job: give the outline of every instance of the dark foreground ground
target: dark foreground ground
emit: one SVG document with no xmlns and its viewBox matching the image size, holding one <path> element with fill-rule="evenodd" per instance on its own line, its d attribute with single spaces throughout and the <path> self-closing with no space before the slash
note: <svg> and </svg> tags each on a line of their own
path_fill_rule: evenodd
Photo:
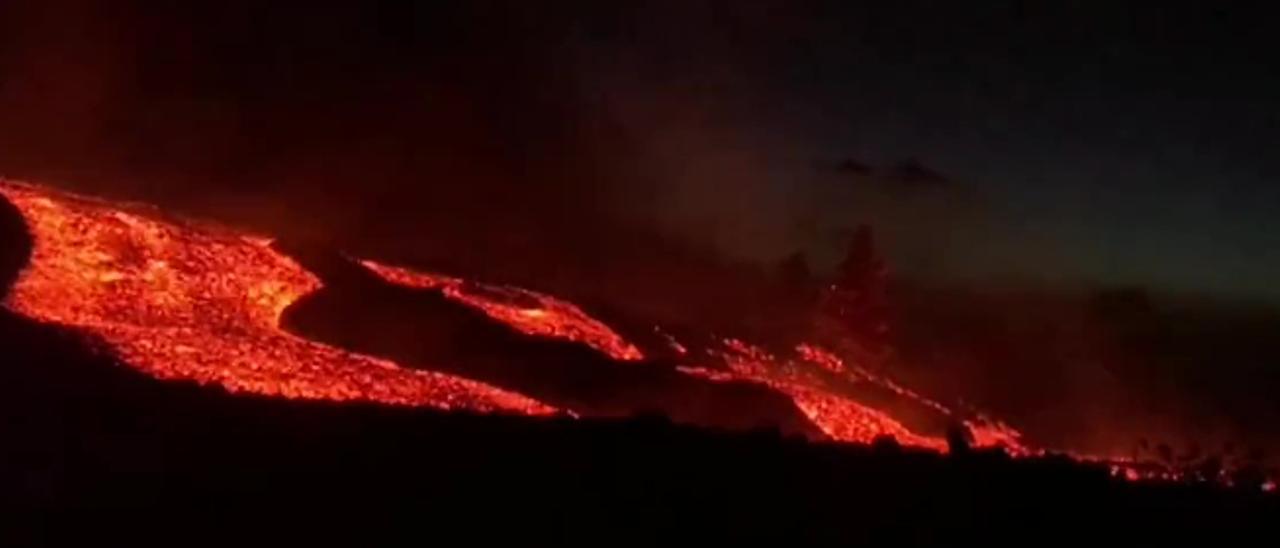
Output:
<svg viewBox="0 0 1280 548">
<path fill-rule="evenodd" d="M 263 512 L 252 524 L 224 517 L 191 530 L 202 536 L 227 533 L 248 542 L 265 537 L 242 535 L 265 523 L 288 529 L 289 538 L 328 537 L 344 530 L 432 541 L 463 531 L 472 542 L 495 535 L 568 536 L 599 540 L 698 535 L 951 544 L 963 540 L 1000 543 L 1082 536 L 1091 539 L 1187 540 L 1190 532 L 1220 540 L 1266 529 L 1280 507 L 1274 497 L 1195 486 L 1143 486 L 1111 481 L 1103 470 L 1056 459 L 1012 460 L 993 453 L 948 458 L 905 452 L 889 445 L 867 448 L 813 444 L 767 432 L 732 433 L 682 427 L 657 419 L 596 421 L 480 416 L 358 405 L 299 402 L 230 395 L 216 388 L 152 380 L 90 350 L 74 333 L 0 313 L 0 414 L 0 496 L 11 514 L 88 508 L 132 532 L 172 526 L 219 512 Z M 405 522 L 355 525 L 370 510 L 394 510 Z M 86 531 L 53 526 L 37 534 L 56 536 Z"/>
</svg>

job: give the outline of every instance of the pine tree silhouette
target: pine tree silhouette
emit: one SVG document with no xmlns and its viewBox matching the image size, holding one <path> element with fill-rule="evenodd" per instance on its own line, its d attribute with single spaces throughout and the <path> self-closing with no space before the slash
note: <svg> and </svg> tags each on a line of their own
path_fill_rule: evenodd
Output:
<svg viewBox="0 0 1280 548">
<path fill-rule="evenodd" d="M 869 225 L 861 224 L 855 231 L 844 259 L 839 266 L 832 284 L 825 290 L 822 314 L 835 322 L 840 328 L 874 349 L 884 344 L 889 331 L 887 287 L 888 283 L 888 266 L 875 249 L 873 230 Z"/>
</svg>

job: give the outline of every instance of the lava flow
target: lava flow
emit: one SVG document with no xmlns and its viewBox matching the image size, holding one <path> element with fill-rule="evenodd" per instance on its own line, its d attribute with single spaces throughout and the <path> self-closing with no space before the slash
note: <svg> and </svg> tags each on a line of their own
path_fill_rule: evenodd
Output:
<svg viewBox="0 0 1280 548">
<path fill-rule="evenodd" d="M 474 283 L 443 275 L 420 272 L 381 264 L 370 260 L 364 260 L 360 263 L 390 283 L 421 289 L 438 289 L 448 298 L 478 309 L 490 317 L 528 335 L 565 339 L 587 345 L 618 361 L 636 361 L 644 358 L 640 351 L 604 324 L 588 315 L 575 305 L 544 294 L 517 288 Z"/>
<path fill-rule="evenodd" d="M 539 415 L 557 412 L 555 408 L 513 392 L 448 374 L 401 367 L 395 363 L 300 338 L 281 329 L 280 316 L 291 303 L 323 287 L 320 279 L 271 247 L 271 240 L 167 218 L 156 212 L 116 205 L 24 184 L 0 181 L 0 193 L 20 210 L 33 237 L 32 257 L 3 304 L 33 319 L 79 328 L 108 343 L 122 361 L 160 379 L 181 379 L 220 385 L 230 391 L 306 399 L 374 401 L 387 404 Z M 796 406 L 827 438 L 864 444 L 886 435 L 903 445 L 941 452 L 948 451 L 946 439 L 915 433 L 885 411 L 875 409 L 845 395 L 842 386 L 868 382 L 965 424 L 977 447 L 1002 447 L 1016 457 L 1045 453 L 1024 444 L 1018 431 L 980 416 L 975 421 L 812 344 L 797 345 L 795 359 L 782 359 L 746 342 L 728 338 L 701 354 L 719 360 L 724 367 L 709 367 L 668 335 L 684 363 L 677 370 L 715 382 L 748 382 L 763 385 L 790 397 Z M 564 339 L 587 345 L 619 362 L 647 363 L 638 348 L 572 303 L 524 289 L 475 283 L 444 275 L 412 271 L 365 260 L 360 263 L 389 283 L 438 290 L 448 298 L 476 309 L 526 335 Z M 1128 479 L 1178 479 L 1171 471 L 1114 460 L 1077 457 L 1083 460 L 1109 463 L 1114 475 Z"/>
<path fill-rule="evenodd" d="M 362 264 L 388 282 L 409 287 L 440 290 L 446 297 L 473 307 L 525 334 L 565 339 L 585 344 L 620 361 L 641 360 L 644 354 L 604 324 L 592 318 L 574 305 L 547 295 L 522 289 L 474 283 L 444 275 L 420 272 L 364 260 Z M 783 373 L 789 368 L 764 351 L 738 340 L 727 340 L 725 352 L 713 351 L 730 367 L 729 371 L 717 371 L 695 366 L 679 366 L 681 372 L 715 381 L 745 381 L 765 385 L 790 397 L 801 412 L 831 439 L 845 442 L 868 443 L 881 436 L 890 436 L 903 445 L 944 451 L 948 448 L 945 440 L 916 434 L 885 413 L 829 391 L 797 372 Z M 845 374 L 843 362 L 837 357 L 811 345 L 802 345 L 799 350 L 806 359 L 834 373 Z M 1019 447 L 1015 437 L 999 440 Z M 911 394 L 900 387 L 897 392 Z"/>
<path fill-rule="evenodd" d="M 124 361 L 157 377 L 218 383 L 230 390 L 291 397 L 338 400 L 361 399 L 397 404 L 542 413 L 552 409 L 516 394 L 450 375 L 406 369 L 388 361 L 349 352 L 296 337 L 280 329 L 280 315 L 292 302 L 322 287 L 321 281 L 289 258 L 272 249 L 268 240 L 175 221 L 158 221 L 158 215 L 133 213 L 109 204 L 25 185 L 5 184 L 0 191 L 22 211 L 35 240 L 32 260 L 11 292 L 7 305 L 26 315 L 87 330 L 111 344 Z M 571 303 L 528 290 L 467 282 L 455 277 L 409 270 L 365 260 L 360 263 L 390 283 L 439 290 L 447 297 L 475 308 L 525 334 L 565 339 L 587 345 L 619 361 L 637 361 L 645 357 L 636 347 Z M 764 384 L 789 396 L 809 419 L 833 440 L 866 443 L 885 434 L 906 445 L 945 450 L 944 440 L 915 434 L 885 413 L 836 394 L 788 365 L 745 343 L 731 340 L 721 356 L 730 367 L 730 379 Z M 834 374 L 855 375 L 859 372 L 816 347 L 801 346 L 802 356 Z M 725 381 L 703 367 L 681 367 L 686 373 Z"/>
<path fill-rule="evenodd" d="M 945 416 L 954 416 L 953 412 L 945 407 L 857 366 L 849 365 L 832 353 L 810 344 L 797 345 L 796 351 L 801 360 L 817 367 L 805 367 L 803 363 L 779 359 L 763 349 L 736 339 L 724 339 L 723 348 L 708 351 L 728 367 L 728 371 L 696 366 L 682 366 L 680 371 L 717 381 L 744 380 L 763 384 L 788 395 L 802 412 L 831 439 L 847 442 L 867 444 L 882 436 L 890 437 L 902 445 L 944 452 L 948 451 L 948 443 L 944 438 L 915 433 L 887 413 L 862 404 L 851 398 L 840 395 L 840 391 L 816 372 L 820 371 L 832 377 L 835 382 L 870 382 L 894 392 L 908 401 L 934 410 Z M 1020 440 L 1021 434 L 1006 425 L 987 420 L 963 422 L 972 435 L 975 447 L 1002 447 L 1013 455 L 1028 455 L 1033 453 Z"/>
<path fill-rule="evenodd" d="M 391 362 L 349 352 L 296 337 L 280 329 L 280 315 L 292 302 L 322 287 L 321 281 L 289 258 L 272 249 L 268 240 L 127 211 L 116 206 L 31 186 L 6 183 L 0 189 L 22 212 L 36 241 L 32 259 L 8 298 L 8 306 L 26 315 L 87 330 L 111 344 L 125 362 L 160 378 L 218 383 L 230 390 L 291 397 L 336 400 L 362 399 L 394 404 L 509 411 L 533 414 L 551 412 L 551 408 L 527 398 L 474 381 L 443 374 L 402 368 Z M 808 419 L 833 440 L 864 443 L 887 435 L 906 445 L 945 451 L 945 440 L 914 433 L 886 413 L 838 394 L 805 370 L 741 341 L 727 340 L 723 351 L 712 351 L 730 367 L 728 371 L 682 365 L 681 372 L 718 381 L 731 380 L 762 384 L 789 396 Z M 525 289 L 474 283 L 445 275 L 413 271 L 365 260 L 359 262 L 391 284 L 440 290 L 446 297 L 475 308 L 525 334 L 565 339 L 587 345 L 620 362 L 643 360 L 642 351 L 571 303 Z M 917 402 L 947 413 L 945 408 L 808 344 L 797 349 L 805 361 L 841 378 L 875 382 Z M 1015 431 L 969 424 L 979 445 L 1002 445 L 1023 451 Z"/>
<path fill-rule="evenodd" d="M 726 340 L 727 351 L 714 351 L 728 366 L 730 371 L 720 371 L 699 367 L 681 367 L 680 371 L 718 381 L 743 380 L 763 384 L 788 395 L 804 415 L 829 437 L 839 441 L 867 444 L 882 436 L 889 436 L 904 445 L 942 451 L 948 450 L 945 440 L 916 434 L 885 413 L 860 404 L 855 401 L 821 389 L 817 385 L 802 378 L 798 372 L 785 373 L 776 367 L 776 359 L 764 351 L 737 340 Z"/>
<path fill-rule="evenodd" d="M 741 341 L 731 339 L 726 341 L 726 351 L 711 351 L 729 366 L 728 372 L 693 366 L 679 366 L 680 372 L 714 381 L 744 381 L 764 385 L 787 395 L 810 421 L 832 440 L 856 443 L 869 443 L 881 436 L 889 436 L 904 445 L 946 452 L 947 444 L 944 439 L 916 434 L 889 415 L 832 392 L 791 364 L 784 363 L 760 349 Z M 447 297 L 473 307 L 525 334 L 565 339 L 585 344 L 620 361 L 640 360 L 643 354 L 604 324 L 592 318 L 576 306 L 550 296 L 522 289 L 474 283 L 444 275 L 420 272 L 364 260 L 362 264 L 388 282 L 409 287 L 439 290 Z M 813 345 L 802 345 L 797 349 L 805 359 L 835 374 L 861 375 L 943 412 L 950 413 L 939 405 L 857 368 L 846 371 L 843 362 L 837 357 Z M 1007 445 L 1021 451 L 1016 431 L 1007 436 L 975 435 L 975 439 L 988 446 Z"/>
<path fill-rule="evenodd" d="M 124 211 L 119 207 L 26 185 L 0 182 L 0 192 L 22 211 L 34 240 L 32 258 L 9 294 L 6 305 L 25 316 L 86 330 L 111 345 L 123 361 L 161 379 L 184 379 L 219 384 L 230 391 L 308 399 L 377 401 L 382 403 L 536 414 L 553 413 L 553 408 L 517 394 L 456 376 L 402 368 L 391 362 L 348 352 L 294 336 L 280 329 L 280 315 L 292 302 L 322 286 L 320 281 L 289 258 L 271 249 L 269 240 Z"/>
</svg>

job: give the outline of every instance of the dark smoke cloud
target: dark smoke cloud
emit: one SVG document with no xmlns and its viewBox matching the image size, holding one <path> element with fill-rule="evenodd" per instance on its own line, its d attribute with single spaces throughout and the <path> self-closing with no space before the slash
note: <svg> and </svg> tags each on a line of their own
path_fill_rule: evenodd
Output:
<svg viewBox="0 0 1280 548">
<path fill-rule="evenodd" d="M 1061 60 L 1092 53 L 1095 35 L 1072 30 L 1093 12 L 1046 13 L 1006 36 L 986 31 L 999 26 L 1000 10 L 845 7 L 835 2 L 563 2 L 361 2 L 338 6 L 288 2 L 149 3 L 55 0 L 4 3 L 0 11 L 0 173 L 187 207 L 229 220 L 322 238 L 349 237 L 364 241 L 404 240 L 404 245 L 449 258 L 482 246 L 518 265 L 560 249 L 555 264 L 617 263 L 646 244 L 762 262 L 804 249 L 818 265 L 833 262 L 848 227 L 873 222 L 900 274 L 973 280 L 999 273 L 1039 276 L 1055 281 L 1116 278 L 1131 283 L 1152 279 L 1184 286 L 1265 286 L 1269 232 L 1255 229 L 1266 199 L 1238 220 L 1188 192 L 1132 190 L 1102 192 L 1068 178 L 1161 180 L 1161 173 L 1110 175 L 1099 151 L 1064 149 L 1065 137 L 1024 125 L 1048 125 L 1088 135 L 1079 117 L 1033 111 L 1042 102 L 1074 100 L 1086 90 L 1039 98 L 1061 75 Z M 910 155 L 954 182 L 904 192 L 886 187 L 883 172 Z M 873 170 L 869 175 L 833 171 L 849 154 Z M 1009 56 L 1005 42 L 1027 44 L 1029 53 Z M 1155 203 L 1153 192 L 1195 205 Z M 1070 81 L 1108 82 L 1105 74 Z"/>
<path fill-rule="evenodd" d="M 798 9 L 772 4 L 671 3 L 604 7 L 587 4 L 533 7 L 519 3 L 421 4 L 385 2 L 339 7 L 247 2 L 168 5 L 59 1 L 6 4 L 0 50 L 1 169 L 6 173 L 104 193 L 183 205 L 202 214 L 317 238 L 418 239 L 447 256 L 460 238 L 518 256 L 561 248 L 575 260 L 616 253 L 620 226 L 747 260 L 772 260 L 800 248 L 829 263 L 845 229 L 863 221 L 877 223 L 908 265 L 927 263 L 938 248 L 934 229 L 958 226 L 944 191 L 901 195 L 813 168 L 815 157 L 769 80 L 771 52 L 810 23 Z"/>
</svg>

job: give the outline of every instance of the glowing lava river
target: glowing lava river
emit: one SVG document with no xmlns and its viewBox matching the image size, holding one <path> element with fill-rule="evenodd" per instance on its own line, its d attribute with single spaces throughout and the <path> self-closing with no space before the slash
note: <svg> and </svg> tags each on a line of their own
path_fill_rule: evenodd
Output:
<svg viewBox="0 0 1280 548">
<path fill-rule="evenodd" d="M 11 290 L 5 305 L 29 317 L 85 330 L 110 344 L 123 361 L 161 379 L 185 379 L 218 384 L 231 391 L 297 398 L 376 401 L 381 403 L 537 414 L 552 413 L 554 409 L 523 396 L 450 375 L 402 368 L 391 362 L 348 352 L 293 336 L 279 328 L 280 314 L 295 300 L 321 287 L 320 280 L 271 248 L 269 240 L 159 220 L 94 201 L 7 182 L 0 192 L 22 211 L 35 242 L 29 265 Z"/>
<path fill-rule="evenodd" d="M 113 204 L 22 183 L 0 181 L 0 193 L 22 213 L 34 241 L 31 259 L 8 294 L 5 306 L 29 318 L 76 328 L 108 344 L 121 361 L 158 379 L 180 379 L 221 386 L 227 390 L 288 398 L 369 401 L 384 404 L 534 415 L 555 414 L 559 409 L 530 397 L 457 375 L 405 367 L 386 359 L 356 353 L 295 335 L 281 328 L 281 315 L 291 304 L 325 286 L 320 278 L 274 247 L 271 240 L 222 228 L 173 219 L 146 208 Z M 871 383 L 946 416 L 947 408 L 853 365 L 814 345 L 799 345 L 794 359 L 781 359 L 743 341 L 727 339 L 695 358 L 689 353 L 676 370 L 706 383 L 736 382 L 762 386 L 786 396 L 827 439 L 865 444 L 886 435 L 903 445 L 944 452 L 948 443 L 940 436 L 917 433 L 885 411 L 861 403 L 837 389 L 840 383 Z M 524 335 L 570 341 L 591 347 L 621 367 L 651 367 L 641 350 L 575 305 L 550 296 L 518 288 L 465 283 L 462 279 L 363 261 L 357 262 L 387 283 L 408 287 L 439 290 L 446 298 L 472 308 Z M 1015 456 L 1041 453 L 1025 446 L 1015 430 L 996 422 L 964 420 L 977 446 L 1001 446 Z M 1116 472 L 1133 479 L 1136 472 L 1125 467 Z"/>
</svg>

